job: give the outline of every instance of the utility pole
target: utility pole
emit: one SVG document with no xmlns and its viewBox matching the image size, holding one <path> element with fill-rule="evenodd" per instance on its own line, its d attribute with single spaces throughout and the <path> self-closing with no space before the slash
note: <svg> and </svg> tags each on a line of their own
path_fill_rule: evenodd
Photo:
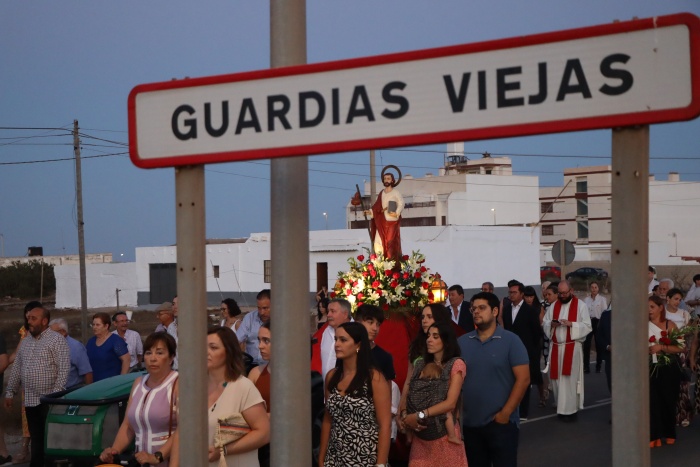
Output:
<svg viewBox="0 0 700 467">
<path fill-rule="evenodd" d="M 85 253 L 84 236 L 83 207 L 82 198 L 82 181 L 80 151 L 80 144 L 78 120 L 74 120 L 73 136 L 75 160 L 76 182 L 77 215 L 78 229 L 79 255 L 80 277 L 81 299 L 81 332 L 82 342 L 86 343 L 88 339 L 88 326 L 87 303 Z"/>
<path fill-rule="evenodd" d="M 272 302 L 271 319 L 275 326 L 275 343 L 284 350 L 271 361 L 271 368 L 276 377 L 271 380 L 271 466 L 306 467 L 311 463 L 311 390 L 308 359 L 298 357 L 309 353 L 308 316 L 303 320 L 303 310 L 309 302 L 309 234 L 308 157 L 299 157 L 271 159 L 271 214 Z M 306 0 L 270 0 L 270 48 L 271 68 L 306 64 Z M 300 304 L 294 309 L 285 309 L 284 304 Z"/>
<path fill-rule="evenodd" d="M 370 206 L 373 206 L 375 201 L 377 197 L 375 181 L 376 175 L 376 166 L 375 151 L 373 148 L 370 152 Z"/>
</svg>

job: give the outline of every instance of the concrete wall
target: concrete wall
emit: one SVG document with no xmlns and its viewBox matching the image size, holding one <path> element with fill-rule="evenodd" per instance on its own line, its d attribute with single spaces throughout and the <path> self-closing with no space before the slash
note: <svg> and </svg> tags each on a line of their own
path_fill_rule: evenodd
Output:
<svg viewBox="0 0 700 467">
<path fill-rule="evenodd" d="M 137 306 L 137 290 L 138 290 L 136 269 L 137 263 L 106 263 L 104 264 L 86 264 L 87 305 L 90 308 L 116 306 L 116 288 L 120 289 L 119 296 L 120 306 Z M 56 282 L 56 308 L 77 308 L 81 306 L 80 282 L 79 265 L 64 265 L 54 267 Z"/>
<path fill-rule="evenodd" d="M 402 247 L 405 255 L 418 250 L 426 256 L 426 266 L 433 272 L 439 272 L 449 285 L 460 284 L 466 289 L 478 289 L 483 281 L 491 281 L 498 287 L 505 286 L 508 280 L 516 278 L 529 285 L 539 284 L 539 232 L 531 227 L 481 226 L 445 226 L 441 227 L 411 227 L 402 229 Z M 269 233 L 254 234 L 244 243 L 207 245 L 207 288 L 209 305 L 220 302 L 221 296 L 234 298 L 252 306 L 256 292 L 271 285 L 264 280 L 264 261 L 270 258 Z M 120 303 L 126 306 L 143 306 L 148 301 L 149 281 L 149 263 L 176 263 L 176 246 L 140 248 L 136 249 L 136 262 L 94 265 L 88 268 L 88 300 L 91 307 L 116 305 L 115 288 L 121 288 Z M 316 262 L 328 263 L 328 285 L 332 288 L 339 271 L 348 270 L 347 258 L 367 253 L 365 248 L 369 248 L 369 236 L 365 230 L 310 231 L 309 284 L 309 307 L 314 303 L 313 296 L 317 290 Z M 78 266 L 62 266 L 57 268 L 57 307 L 76 307 L 80 305 Z M 219 279 L 214 278 L 212 265 L 219 266 Z"/>
</svg>

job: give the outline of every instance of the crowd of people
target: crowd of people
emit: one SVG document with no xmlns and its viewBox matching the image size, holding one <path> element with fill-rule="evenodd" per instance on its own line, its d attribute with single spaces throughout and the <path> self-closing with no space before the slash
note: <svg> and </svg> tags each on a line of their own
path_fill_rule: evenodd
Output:
<svg viewBox="0 0 700 467">
<path fill-rule="evenodd" d="M 431 303 L 420 312 L 415 336 L 402 355 L 394 355 L 376 344 L 386 314 L 378 307 L 365 304 L 354 310 L 347 300 L 330 298 L 324 288 L 317 294 L 318 323 L 310 366 L 324 377 L 325 409 L 322 425 L 318 466 L 387 466 L 398 444 L 409 445 L 408 466 L 418 467 L 440 465 L 517 466 L 519 426 L 529 415 L 531 385 L 538 386 L 538 406 L 550 404 L 550 392 L 560 420 L 574 423 L 584 401 L 584 374 L 605 371 L 610 389 L 611 309 L 594 281 L 585 300 L 577 297 L 568 281 L 542 284 L 541 301 L 536 290 L 513 279 L 503 300 L 495 296 L 493 283 L 484 282 L 479 293 L 466 300 L 462 286 L 451 285 L 446 303 Z M 93 336 L 85 346 L 71 337 L 65 319 L 51 319 L 50 311 L 37 301 L 28 303 L 24 312 L 24 336 L 15 352 L 10 356 L 0 335 L 0 386 L 5 369 L 12 363 L 3 404 L 10 409 L 14 396 L 21 395 L 26 427 L 26 451 L 15 456 L 15 460 L 31 461 L 31 466 L 44 466 L 43 444 L 47 407 L 40 403 L 40 396 L 139 369 L 146 371 L 133 382 L 123 422 L 113 442 L 100 455 L 101 462 L 111 462 L 135 443 L 135 462 L 142 465 L 179 467 L 178 442 L 177 298 L 157 307 L 158 328 L 143 341 L 138 333 L 129 330 L 129 317 L 123 312 L 94 314 L 92 321 Z M 257 308 L 244 316 L 233 298 L 221 301 L 221 323 L 207 331 L 208 460 L 210 466 L 270 466 L 270 461 L 271 295 L 268 288 L 257 294 Z M 685 297 L 668 278 L 656 282 L 650 267 L 649 328 L 651 448 L 675 443 L 677 426 L 687 427 L 700 407 L 700 390 L 696 387 L 694 404 L 689 392 L 690 372 L 700 373 L 700 337 L 688 307 L 700 307 L 700 273 L 693 278 L 694 286 Z M 0 432 L 0 465 L 12 462 Z M 407 370 L 405 380 L 397 378 L 395 359 Z M 595 367 L 591 366 L 591 349 L 596 349 Z"/>
</svg>

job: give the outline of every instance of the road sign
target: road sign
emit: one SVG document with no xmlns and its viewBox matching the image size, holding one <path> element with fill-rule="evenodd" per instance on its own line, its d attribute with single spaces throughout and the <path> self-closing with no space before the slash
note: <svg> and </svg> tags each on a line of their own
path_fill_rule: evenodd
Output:
<svg viewBox="0 0 700 467">
<path fill-rule="evenodd" d="M 552 248 L 552 256 L 555 263 L 561 266 L 568 265 L 572 263 L 575 257 L 575 248 L 572 242 L 565 240 L 559 240 L 555 242 Z"/>
<path fill-rule="evenodd" d="M 335 152 L 626 126 L 690 119 L 700 115 L 700 18 L 688 13 L 472 44 L 227 75 L 139 85 L 130 92 L 128 103 L 130 155 L 135 165 L 148 168 Z"/>
</svg>

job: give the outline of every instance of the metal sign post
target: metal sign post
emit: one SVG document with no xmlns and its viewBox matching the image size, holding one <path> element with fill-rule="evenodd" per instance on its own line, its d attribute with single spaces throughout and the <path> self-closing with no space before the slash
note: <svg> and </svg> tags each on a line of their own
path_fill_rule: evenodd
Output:
<svg viewBox="0 0 700 467">
<path fill-rule="evenodd" d="M 647 285 L 649 214 L 649 126 L 614 129 L 612 135 L 612 274 L 614 281 L 612 296 L 612 375 L 613 467 L 646 467 L 650 466 L 649 433 L 649 394 Z"/>
<path fill-rule="evenodd" d="M 311 462 L 311 388 L 308 356 L 310 351 L 309 328 L 309 237 L 308 157 L 271 160 L 271 244 L 272 278 L 271 321 L 276 351 L 271 363 L 273 377 L 271 381 L 271 466 L 307 467 Z M 306 63 L 306 0 L 270 0 L 271 68 Z"/>
<path fill-rule="evenodd" d="M 207 322 L 206 309 L 205 214 L 204 165 L 175 168 L 176 205 L 177 281 L 178 305 L 178 362 L 180 370 L 179 389 L 179 400 L 180 462 L 180 466 L 207 466 L 208 445 L 206 339 Z"/>
</svg>

